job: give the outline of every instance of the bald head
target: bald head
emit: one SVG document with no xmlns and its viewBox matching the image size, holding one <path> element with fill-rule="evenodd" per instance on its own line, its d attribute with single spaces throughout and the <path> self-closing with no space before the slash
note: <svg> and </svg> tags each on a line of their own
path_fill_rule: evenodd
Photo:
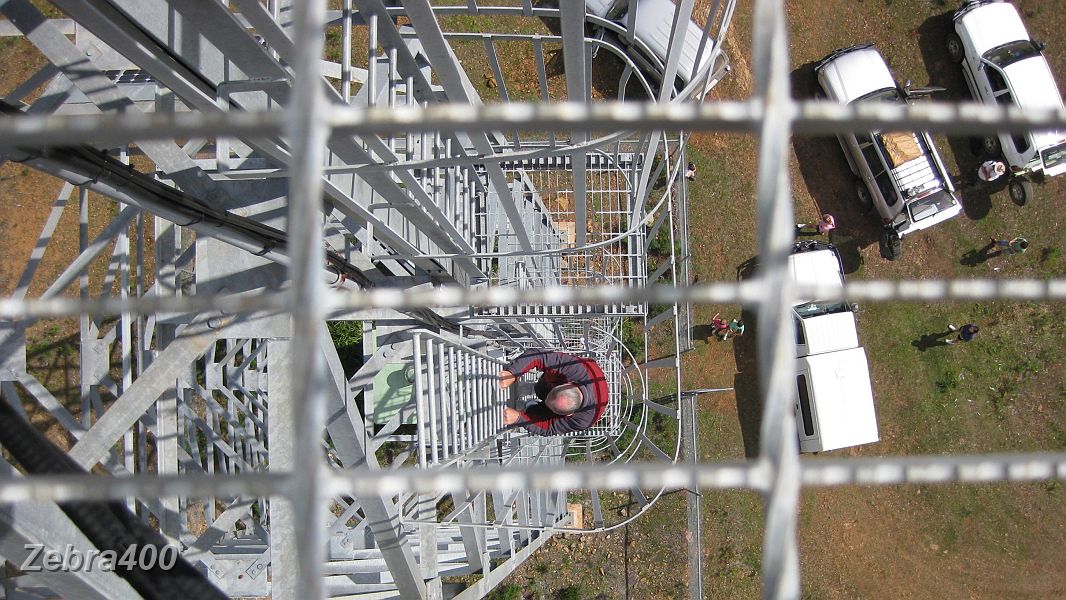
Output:
<svg viewBox="0 0 1066 600">
<path fill-rule="evenodd" d="M 576 412 L 581 406 L 583 396 L 579 387 L 573 384 L 566 384 L 554 387 L 545 399 L 546 404 L 551 411 L 562 416 L 567 416 Z"/>
</svg>

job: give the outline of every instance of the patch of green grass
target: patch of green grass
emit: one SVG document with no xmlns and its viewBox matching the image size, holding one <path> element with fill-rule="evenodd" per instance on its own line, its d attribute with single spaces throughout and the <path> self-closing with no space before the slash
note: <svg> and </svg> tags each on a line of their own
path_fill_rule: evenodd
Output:
<svg viewBox="0 0 1066 600">
<path fill-rule="evenodd" d="M 958 386 L 958 378 L 956 373 L 951 371 L 945 371 L 941 377 L 936 380 L 935 384 L 939 393 L 943 394 L 955 390 Z"/>
<path fill-rule="evenodd" d="M 486 600 L 520 600 L 522 596 L 522 589 L 517 585 L 512 583 L 499 586 L 493 590 L 486 596 Z"/>
</svg>

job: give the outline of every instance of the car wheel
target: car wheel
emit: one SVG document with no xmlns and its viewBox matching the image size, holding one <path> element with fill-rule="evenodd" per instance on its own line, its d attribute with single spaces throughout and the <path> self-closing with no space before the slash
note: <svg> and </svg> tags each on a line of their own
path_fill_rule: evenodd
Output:
<svg viewBox="0 0 1066 600">
<path fill-rule="evenodd" d="M 980 137 L 980 149 L 982 158 L 991 159 L 998 158 L 1001 154 L 1001 145 L 998 137 L 994 135 Z"/>
<path fill-rule="evenodd" d="M 872 208 L 872 198 L 868 189 L 863 181 L 858 179 L 855 181 L 856 195 L 860 208 L 865 212 L 869 212 Z"/>
<path fill-rule="evenodd" d="M 948 54 L 951 60 L 957 63 L 961 63 L 965 57 L 963 44 L 957 34 L 950 34 L 946 43 Z"/>
<path fill-rule="evenodd" d="M 1024 206 L 1033 195 L 1033 187 L 1031 181 L 1027 178 L 1023 176 L 1016 176 L 1011 179 L 1009 183 L 1008 190 L 1011 198 L 1014 203 L 1019 206 Z"/>
<path fill-rule="evenodd" d="M 885 227 L 881 232 L 879 240 L 879 248 L 881 256 L 888 260 L 894 261 L 900 259 L 902 252 L 902 240 L 891 227 Z"/>
</svg>

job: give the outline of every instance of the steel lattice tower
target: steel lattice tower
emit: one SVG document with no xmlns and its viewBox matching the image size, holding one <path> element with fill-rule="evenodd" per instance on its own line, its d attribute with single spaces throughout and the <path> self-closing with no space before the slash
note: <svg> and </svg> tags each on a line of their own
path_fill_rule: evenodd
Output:
<svg viewBox="0 0 1066 600">
<path fill-rule="evenodd" d="M 2 103 L 12 123 L 42 123 L 31 139 L 4 143 L 5 157 L 55 176 L 56 203 L 10 301 L 18 318 L 0 324 L 2 394 L 12 404 L 59 424 L 58 444 L 84 469 L 114 477 L 172 478 L 177 488 L 124 496 L 128 506 L 230 596 L 481 597 L 558 531 L 601 531 L 619 526 L 653 506 L 664 486 L 625 485 L 642 508 L 628 518 L 605 514 L 597 488 L 571 496 L 563 486 L 528 488 L 521 481 L 474 489 L 457 480 L 414 489 L 386 485 L 354 493 L 325 487 L 322 470 L 344 477 L 400 468 L 482 470 L 558 466 L 568 462 L 674 464 L 680 455 L 680 430 L 664 443 L 646 431 L 653 414 L 680 421 L 681 398 L 649 398 L 648 372 L 662 369 L 680 390 L 679 355 L 689 344 L 688 304 L 677 300 L 652 315 L 647 300 L 509 301 L 548 288 L 688 286 L 684 133 L 658 128 L 592 130 L 564 117 L 605 99 L 668 106 L 700 98 L 729 70 L 720 46 L 734 2 L 715 2 L 698 41 L 700 72 L 679 73 L 684 35 L 673 35 L 661 57 L 632 33 L 634 23 L 588 15 L 582 2 L 447 3 L 346 0 L 334 11 L 293 1 L 52 0 L 66 17 L 49 19 L 27 0 L 0 2 L 7 35 L 23 35 L 48 62 Z M 524 401 L 520 393 L 498 389 L 494 375 L 511 356 L 535 346 L 596 358 L 608 378 L 612 401 L 601 422 L 579 435 L 536 437 L 501 428 L 501 409 Z M 56 397 L 26 369 L 26 330 L 64 298 L 77 300 L 79 370 L 77 401 Z M 24 543 L 90 547 L 54 502 L 24 502 L 0 514 L 12 532 L 0 555 L 17 563 Z M 59 277 L 39 296 L 27 292 L 64 212 L 78 211 L 80 245 Z M 77 598 L 134 596 L 126 582 L 106 573 L 59 573 L 17 583 Z M 362 330 L 364 356 L 347 371 L 326 322 Z M 666 330 L 674 352 L 646 361 L 647 334 L 633 350 L 622 342 L 634 323 L 638 331 Z M 561 109 L 540 131 L 506 125 L 536 116 L 530 102 Z M 503 301 L 433 303 L 434 295 L 459 288 Z M 261 476 L 265 483 L 222 489 L 187 482 Z M 498 111 L 495 122 L 463 127 L 469 111 Z M 688 31 L 693 2 L 677 6 L 675 31 Z M 665 238 L 665 257 L 649 264 L 648 245 Z M 575 523 L 568 503 L 583 504 L 592 524 Z M 527 81 L 515 80 L 516 56 L 532 65 Z M 357 306 L 368 290 L 384 301 Z M 449 578 L 481 573 L 474 585 Z M 103 281 L 88 274 L 102 265 Z"/>
</svg>

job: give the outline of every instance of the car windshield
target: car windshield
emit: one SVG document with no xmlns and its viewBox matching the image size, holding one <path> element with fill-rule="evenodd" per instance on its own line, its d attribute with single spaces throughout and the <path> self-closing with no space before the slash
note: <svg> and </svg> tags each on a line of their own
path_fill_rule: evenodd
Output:
<svg viewBox="0 0 1066 600">
<path fill-rule="evenodd" d="M 842 302 L 812 302 L 797 306 L 793 310 L 803 319 L 819 316 L 847 311 L 849 309 L 847 304 Z"/>
<path fill-rule="evenodd" d="M 897 103 L 901 101 L 901 98 L 898 92 L 895 88 L 884 88 L 870 93 L 858 99 L 866 103 L 867 101 Z"/>
<path fill-rule="evenodd" d="M 911 214 L 912 221 L 917 222 L 933 216 L 941 211 L 950 208 L 953 204 L 953 197 L 944 190 L 941 190 L 935 193 L 927 195 L 918 200 L 911 202 L 907 206 Z"/>
<path fill-rule="evenodd" d="M 997 66 L 1002 69 L 1014 63 L 1040 54 L 1040 48 L 1033 42 L 1029 40 L 1021 40 L 1001 45 L 985 53 L 983 57 Z"/>
</svg>

